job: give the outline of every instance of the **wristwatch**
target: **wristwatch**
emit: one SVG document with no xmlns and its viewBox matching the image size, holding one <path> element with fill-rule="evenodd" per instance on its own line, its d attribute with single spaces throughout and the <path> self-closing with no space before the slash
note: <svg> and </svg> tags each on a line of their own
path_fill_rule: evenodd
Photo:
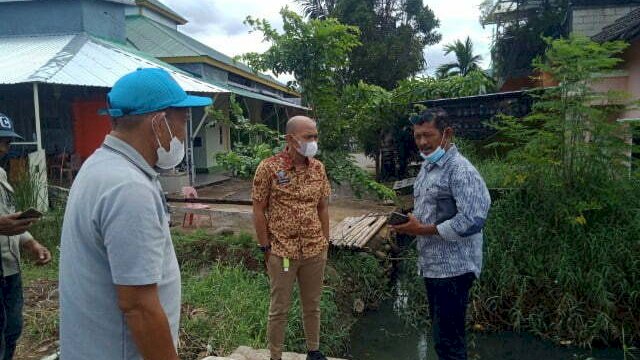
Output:
<svg viewBox="0 0 640 360">
<path fill-rule="evenodd" d="M 270 245 L 262 246 L 260 244 L 259 249 L 260 249 L 262 253 L 266 253 L 270 251 L 271 249 L 271 245 L 269 244 Z"/>
</svg>

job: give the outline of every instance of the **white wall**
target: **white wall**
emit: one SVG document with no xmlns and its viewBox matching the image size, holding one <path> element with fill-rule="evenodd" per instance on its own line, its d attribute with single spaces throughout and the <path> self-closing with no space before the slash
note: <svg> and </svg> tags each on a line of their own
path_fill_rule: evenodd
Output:
<svg viewBox="0 0 640 360">
<path fill-rule="evenodd" d="M 205 129 L 205 136 L 204 136 L 206 144 L 206 159 L 207 169 L 216 165 L 215 157 L 217 153 L 229 151 L 230 149 L 229 139 L 230 127 L 220 124 L 218 124 L 213 127 L 209 127 Z"/>
</svg>

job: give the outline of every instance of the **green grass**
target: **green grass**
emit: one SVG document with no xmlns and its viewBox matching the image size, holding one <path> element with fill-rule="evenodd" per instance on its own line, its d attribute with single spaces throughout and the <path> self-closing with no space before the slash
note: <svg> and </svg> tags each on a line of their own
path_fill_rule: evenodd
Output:
<svg viewBox="0 0 640 360">
<path fill-rule="evenodd" d="M 255 247 L 253 238 L 248 235 L 230 236 L 212 239 L 202 232 L 187 235 L 173 234 L 183 275 L 183 310 L 182 327 L 183 353 L 186 359 L 194 358 L 208 348 L 212 354 L 227 355 L 240 345 L 267 348 L 267 323 L 269 303 L 269 291 L 268 278 L 262 267 L 261 256 Z M 347 292 L 345 272 L 328 270 L 321 302 L 322 322 L 321 349 L 327 353 L 338 355 L 344 353 L 348 345 L 349 330 L 355 319 L 350 315 L 351 305 L 339 300 Z M 298 289 L 294 290 L 287 329 L 285 347 L 287 351 L 306 352 Z M 340 270 L 350 269 L 342 258 L 337 260 Z M 221 253 L 222 244 L 225 251 Z M 219 257 L 218 261 L 210 260 Z"/>
<path fill-rule="evenodd" d="M 29 230 L 33 237 L 49 249 L 52 255 L 52 262 L 45 266 L 37 266 L 23 257 L 23 261 L 21 267 L 23 280 L 27 283 L 36 279 L 53 280 L 57 280 L 58 276 L 59 244 L 62 227 L 62 221 L 64 214 L 64 209 L 55 209 L 50 211 L 38 222 Z"/>
<path fill-rule="evenodd" d="M 21 272 L 25 289 L 24 336 L 28 338 L 30 343 L 39 344 L 57 338 L 59 317 L 58 312 L 58 300 L 57 285 L 58 275 L 59 245 L 64 209 L 55 209 L 47 213 L 42 220 L 35 224 L 30 231 L 35 238 L 50 250 L 53 258 L 51 263 L 44 266 L 38 266 L 30 261 L 23 254 L 23 260 L 21 266 Z"/>
</svg>

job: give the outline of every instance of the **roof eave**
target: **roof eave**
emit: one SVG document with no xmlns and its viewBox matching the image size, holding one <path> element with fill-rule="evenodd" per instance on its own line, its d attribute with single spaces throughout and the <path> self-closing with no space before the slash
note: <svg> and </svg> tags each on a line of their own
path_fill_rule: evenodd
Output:
<svg viewBox="0 0 640 360">
<path fill-rule="evenodd" d="M 218 60 L 212 58 L 207 55 L 201 55 L 199 56 L 189 56 L 167 57 L 157 57 L 163 61 L 171 64 L 180 63 L 205 63 L 209 65 L 215 66 L 238 75 L 245 76 L 254 81 L 297 97 L 301 97 L 301 94 L 287 87 L 262 78 L 253 73 L 247 72 L 231 65 L 226 64 Z"/>
<path fill-rule="evenodd" d="M 173 12 L 170 12 L 146 0 L 136 0 L 137 5 L 144 7 L 159 13 L 169 18 L 174 21 L 180 25 L 184 25 L 188 23 L 188 20 Z"/>
</svg>

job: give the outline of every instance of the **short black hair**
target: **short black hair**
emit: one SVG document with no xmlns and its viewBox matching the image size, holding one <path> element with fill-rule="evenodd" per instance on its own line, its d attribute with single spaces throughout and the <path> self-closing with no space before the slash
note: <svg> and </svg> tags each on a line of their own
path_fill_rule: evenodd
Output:
<svg viewBox="0 0 640 360">
<path fill-rule="evenodd" d="M 424 110 L 420 115 L 416 115 L 412 116 L 410 120 L 413 125 L 421 125 L 425 123 L 433 123 L 436 128 L 442 133 L 448 127 L 455 128 L 449 117 L 447 113 L 443 108 L 439 107 L 435 107 Z"/>
</svg>

